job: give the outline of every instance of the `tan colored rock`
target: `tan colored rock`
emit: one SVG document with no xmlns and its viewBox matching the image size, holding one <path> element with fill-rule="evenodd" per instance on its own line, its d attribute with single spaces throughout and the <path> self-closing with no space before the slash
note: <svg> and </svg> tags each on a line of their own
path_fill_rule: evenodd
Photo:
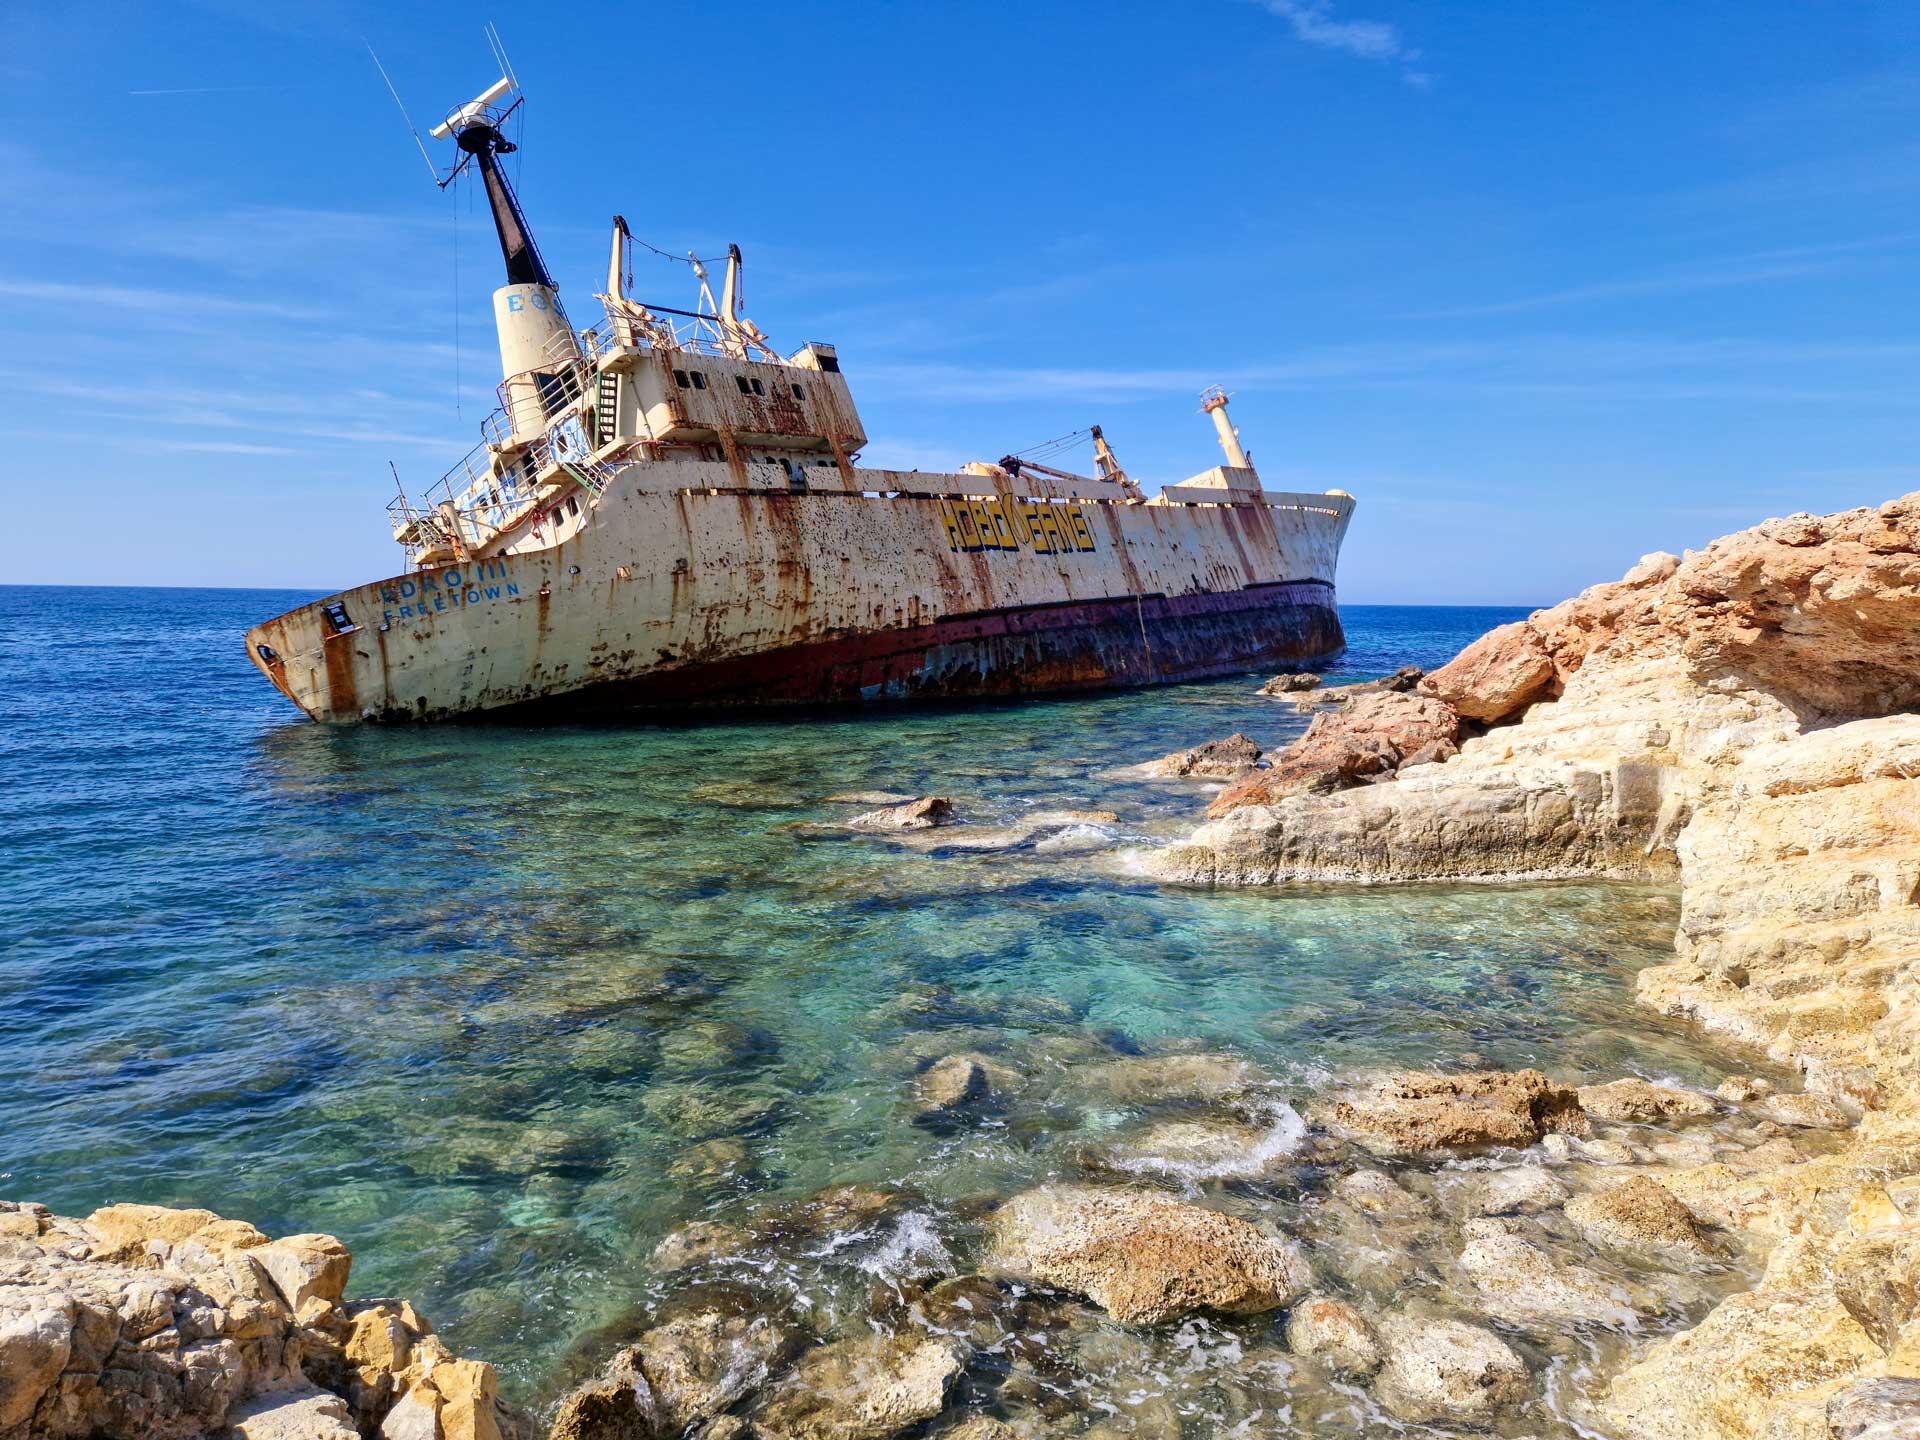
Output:
<svg viewBox="0 0 1920 1440">
<path fill-rule="evenodd" d="M 1709 1116 L 1718 1109 L 1710 1098 L 1691 1091 L 1651 1083 L 1643 1080 L 1627 1078 L 1600 1085 L 1580 1087 L 1577 1093 L 1581 1108 L 1595 1119 L 1622 1123 L 1653 1124 Z"/>
<path fill-rule="evenodd" d="M 55 1293 L 42 1293 L 26 1305 L 10 1306 L 0 1313 L 0 1434 L 27 1422 L 38 1403 L 56 1383 L 72 1352 L 74 1321 L 72 1301 Z"/>
<path fill-rule="evenodd" d="M 1421 682 L 1421 690 L 1440 699 L 1465 718 L 1488 724 L 1510 719 L 1538 700 L 1550 698 L 1558 690 L 1558 673 L 1543 638 L 1524 620 L 1491 630 Z"/>
<path fill-rule="evenodd" d="M 1810 1129 L 1847 1129 L 1853 1124 L 1853 1119 L 1843 1107 L 1825 1096 L 1801 1092 L 1772 1095 L 1758 1102 L 1754 1108 L 1757 1113 L 1779 1124 Z"/>
<path fill-rule="evenodd" d="M 1508 1227 L 1510 1223 L 1496 1219 L 1469 1220 L 1461 1231 L 1467 1243 L 1458 1256 L 1459 1267 L 1479 1292 L 1491 1316 L 1502 1323 L 1525 1329 L 1552 1328 L 1590 1324 L 1627 1328 L 1635 1323 L 1635 1311 L 1625 1290 L 1584 1265 L 1559 1260 Z"/>
<path fill-rule="evenodd" d="M 1531 1145 L 1548 1132 L 1585 1134 L 1588 1126 L 1573 1090 L 1556 1084 L 1536 1070 L 1448 1075 L 1414 1072 L 1392 1075 L 1337 1096 L 1328 1114 L 1332 1126 L 1377 1153 L 1396 1154 Z"/>
<path fill-rule="evenodd" d="M 1570 1192 L 1550 1171 L 1538 1165 L 1521 1165 L 1489 1172 L 1465 1186 L 1465 1207 L 1470 1214 L 1487 1217 L 1537 1214 L 1560 1207 L 1569 1199 Z"/>
<path fill-rule="evenodd" d="M 1376 1326 L 1386 1358 L 1374 1385 L 1374 1395 L 1395 1418 L 1412 1423 L 1436 1421 L 1481 1425 L 1525 1402 L 1531 1390 L 1525 1362 L 1490 1330 L 1458 1321 L 1394 1314 L 1380 1318 Z"/>
<path fill-rule="evenodd" d="M 807 1352 L 776 1389 L 755 1422 L 764 1433 L 787 1440 L 883 1440 L 940 1413 L 948 1389 L 965 1362 L 952 1342 L 915 1336 L 879 1336 L 833 1343 Z"/>
<path fill-rule="evenodd" d="M 1264 696 L 1275 696 L 1307 692 L 1318 688 L 1322 682 L 1322 677 L 1309 671 L 1277 675 L 1264 682 L 1257 693 Z"/>
<path fill-rule="evenodd" d="M 940 1059 L 914 1079 L 915 1112 L 920 1119 L 932 1119 L 946 1116 L 984 1098 L 990 1089 L 986 1069 L 973 1057 L 960 1053 Z"/>
<path fill-rule="evenodd" d="M 753 1238 L 746 1230 L 723 1222 L 695 1220 L 670 1233 L 656 1246 L 651 1257 L 652 1265 L 663 1273 L 738 1255 L 753 1247 Z"/>
<path fill-rule="evenodd" d="M 87 1224 L 96 1238 L 96 1258 L 128 1264 L 142 1264 L 165 1258 L 176 1244 L 194 1243 L 219 1256 L 267 1243 L 268 1237 L 248 1223 L 224 1219 L 205 1209 L 178 1209 L 153 1205 L 125 1203 L 100 1208 L 87 1218 Z"/>
<path fill-rule="evenodd" d="M 1760 1078 L 1749 1076 L 1730 1076 L 1717 1087 L 1715 1093 L 1719 1098 L 1730 1103 L 1741 1104 L 1760 1099 L 1774 1092 L 1772 1083 Z"/>
<path fill-rule="evenodd" d="M 1244 734 L 1237 732 L 1222 740 L 1212 741 L 1193 748 L 1174 752 L 1141 767 L 1143 775 L 1154 778 L 1236 779 L 1255 770 L 1264 754 L 1259 745 Z"/>
<path fill-rule="evenodd" d="M 310 1385 L 258 1395 L 237 1405 L 228 1412 L 226 1440 L 361 1440 L 349 1409 L 340 1398 Z"/>
<path fill-rule="evenodd" d="M 849 828 L 882 831 L 903 831 L 928 829 L 949 823 L 953 818 L 953 805 L 947 797 L 920 797 L 904 804 L 883 807 L 861 814 L 846 822 Z"/>
<path fill-rule="evenodd" d="M 1396 691 L 1383 691 L 1358 697 L 1339 710 L 1316 716 L 1304 736 L 1273 757 L 1270 768 L 1243 776 L 1212 802 L 1208 814 L 1216 818 L 1245 807 L 1270 805 L 1287 796 L 1326 793 L 1392 774 L 1406 758 L 1440 742 L 1451 744 L 1459 738 L 1460 718 L 1447 704 L 1428 696 Z"/>
<path fill-rule="evenodd" d="M 1288 1347 L 1300 1356 L 1316 1359 L 1336 1373 L 1364 1377 L 1374 1373 L 1383 1361 L 1380 1343 L 1371 1326 L 1356 1308 L 1331 1296 L 1317 1295 L 1300 1300 L 1290 1311 L 1285 1332 Z"/>
<path fill-rule="evenodd" d="M 136 1205 L 109 1205 L 85 1220 L 58 1218 L 42 1207 L 0 1203 L 0 1434 L 36 1440 L 93 1440 L 100 1436 L 139 1436 L 143 1440 L 341 1440 L 374 1433 L 407 1440 L 409 1426 L 429 1440 L 501 1440 L 500 1419 L 523 1419 L 496 1402 L 492 1368 L 452 1356 L 405 1302 L 341 1303 L 351 1257 L 338 1240 L 311 1235 L 272 1240 L 253 1227 L 203 1211 Z M 473 1400 L 471 1424 L 460 1409 L 463 1395 Z"/>
<path fill-rule="evenodd" d="M 1284 1307 L 1309 1288 L 1313 1275 L 1295 1247 L 1267 1236 L 1246 1222 L 1154 1192 L 1053 1184 L 1024 1192 L 1003 1205 L 990 1222 L 988 1268 L 1007 1277 L 1084 1294 L 1120 1321 L 1150 1324 L 1200 1310 L 1247 1315 Z"/>
<path fill-rule="evenodd" d="M 263 1268 L 289 1307 L 297 1312 L 308 1300 L 317 1298 L 330 1304 L 341 1304 L 351 1271 L 351 1254 L 339 1240 L 329 1235 L 307 1234 L 291 1236 L 249 1249 L 249 1258 Z"/>
<path fill-rule="evenodd" d="M 1693 1212 L 1672 1191 L 1649 1177 L 1638 1176 L 1599 1192 L 1579 1196 L 1564 1206 L 1567 1217 L 1592 1241 L 1601 1246 L 1632 1251 L 1683 1252 L 1697 1256 L 1711 1254 L 1718 1248 Z"/>
<path fill-rule="evenodd" d="M 1412 1193 L 1384 1172 L 1376 1170 L 1360 1170 L 1341 1177 L 1334 1183 L 1333 1190 L 1337 1197 L 1367 1214 L 1385 1219 L 1404 1220 L 1424 1218 L 1432 1213 L 1432 1204 L 1423 1197 Z"/>
</svg>

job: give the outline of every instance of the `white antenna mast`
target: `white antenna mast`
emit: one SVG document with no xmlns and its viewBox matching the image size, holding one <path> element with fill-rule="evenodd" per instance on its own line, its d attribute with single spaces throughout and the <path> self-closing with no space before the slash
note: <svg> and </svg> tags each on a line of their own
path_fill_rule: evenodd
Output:
<svg viewBox="0 0 1920 1440">
<path fill-rule="evenodd" d="M 438 184 L 438 173 L 417 130 L 414 126 L 406 109 L 370 42 L 363 37 L 363 43 L 368 48 L 369 53 L 398 108 L 433 178 Z"/>
<path fill-rule="evenodd" d="M 520 88 L 517 76 L 509 60 L 497 28 L 492 21 L 487 21 L 485 27 L 485 32 L 491 49 L 504 75 L 511 80 L 516 89 Z"/>
</svg>

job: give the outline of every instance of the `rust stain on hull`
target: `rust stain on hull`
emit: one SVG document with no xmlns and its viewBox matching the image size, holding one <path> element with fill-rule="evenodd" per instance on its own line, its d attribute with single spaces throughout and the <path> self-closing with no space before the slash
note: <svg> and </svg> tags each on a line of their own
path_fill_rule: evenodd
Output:
<svg viewBox="0 0 1920 1440">
<path fill-rule="evenodd" d="M 429 568 L 350 590 L 264 623 L 248 634 L 250 658 L 309 716 L 327 722 L 436 719 L 527 707 L 562 711 L 631 705 L 808 703 L 1011 695 L 1167 682 L 1325 656 L 1342 644 L 1331 579 L 1349 508 L 1322 504 L 1126 504 L 1038 500 L 971 513 L 1016 518 L 1005 526 L 951 523 L 970 503 L 904 487 L 965 479 L 862 471 L 868 492 L 647 487 L 646 481 L 679 465 L 632 465 L 592 512 L 592 522 L 556 547 Z M 353 629 L 334 635 L 326 612 L 343 612 Z"/>
</svg>

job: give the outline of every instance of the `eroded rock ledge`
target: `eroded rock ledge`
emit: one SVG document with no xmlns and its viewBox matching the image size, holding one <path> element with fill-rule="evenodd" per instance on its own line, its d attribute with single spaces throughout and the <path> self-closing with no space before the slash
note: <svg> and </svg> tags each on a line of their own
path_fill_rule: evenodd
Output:
<svg viewBox="0 0 1920 1440">
<path fill-rule="evenodd" d="M 1740 1177 L 1722 1166 L 1666 1167 L 1648 1177 L 1701 1214 L 1775 1242 L 1760 1285 L 1722 1304 L 1690 1332 L 1650 1346 L 1609 1391 L 1613 1423 L 1646 1440 L 1783 1439 L 1860 1433 L 1883 1378 L 1920 1376 L 1920 712 L 1920 493 L 1871 509 L 1769 521 L 1681 558 L 1650 555 L 1624 578 L 1486 635 L 1413 691 L 1455 719 L 1460 753 L 1437 764 L 1355 767 L 1350 756 L 1378 750 L 1387 696 L 1321 719 L 1300 743 L 1214 802 L 1209 821 L 1159 862 L 1166 877 L 1202 883 L 1675 876 L 1683 900 L 1675 960 L 1638 976 L 1642 1002 L 1757 1046 L 1804 1071 L 1810 1091 L 1792 1124 L 1860 1121 L 1841 1153 Z"/>
<path fill-rule="evenodd" d="M 42 1205 L 0 1202 L 0 1440 L 357 1440 L 382 1434 L 392 1440 L 523 1440 L 535 1432 L 531 1419 L 499 1402 L 491 1366 L 453 1356 L 405 1300 L 345 1300 L 352 1256 L 338 1240 L 321 1234 L 270 1238 L 252 1226 L 201 1210 L 127 1204 L 105 1207 L 83 1220 L 54 1216 Z"/>
</svg>

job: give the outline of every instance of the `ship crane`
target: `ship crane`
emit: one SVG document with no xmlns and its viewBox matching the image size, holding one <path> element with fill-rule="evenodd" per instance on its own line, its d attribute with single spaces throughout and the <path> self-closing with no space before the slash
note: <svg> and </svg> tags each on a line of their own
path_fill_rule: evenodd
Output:
<svg viewBox="0 0 1920 1440">
<path fill-rule="evenodd" d="M 1123 470 L 1099 426 L 1095 424 L 1089 432 L 1075 432 L 1090 434 L 1095 447 L 1098 479 L 1119 485 L 1129 499 L 1137 501 L 1144 498 L 1138 486 Z M 1030 470 L 1071 483 L 1094 484 L 1094 478 L 1052 467 L 1036 460 L 1008 454 L 998 462 L 1001 469 L 1017 478 L 1023 470 Z"/>
</svg>

